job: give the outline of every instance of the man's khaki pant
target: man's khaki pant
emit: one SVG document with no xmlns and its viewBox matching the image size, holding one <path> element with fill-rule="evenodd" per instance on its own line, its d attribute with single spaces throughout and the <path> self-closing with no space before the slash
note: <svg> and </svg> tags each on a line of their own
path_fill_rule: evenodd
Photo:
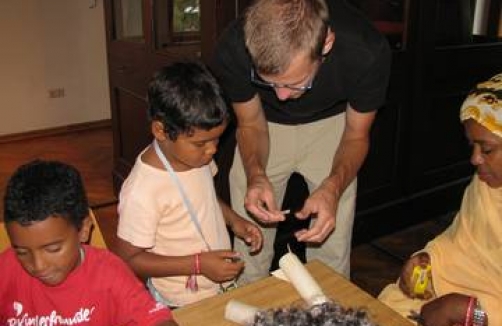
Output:
<svg viewBox="0 0 502 326">
<path fill-rule="evenodd" d="M 274 188 L 275 196 L 278 206 L 282 203 L 288 180 L 293 172 L 297 172 L 303 176 L 309 188 L 310 194 L 327 177 L 331 170 L 333 158 L 341 138 L 345 125 L 345 114 L 340 114 L 336 116 L 312 123 L 300 125 L 284 125 L 272 123 L 268 124 L 270 136 L 270 153 L 267 168 L 267 174 Z M 356 180 L 354 180 L 345 191 L 340 200 L 336 216 L 336 226 L 334 231 L 321 246 L 307 246 L 307 261 L 317 258 L 330 266 L 348 278 L 350 271 L 350 253 L 356 194 Z M 264 236 L 264 245 L 259 254 L 249 255 L 248 247 L 242 240 L 235 238 L 235 250 L 240 252 L 245 263 L 245 269 L 239 280 L 239 284 L 245 284 L 267 276 L 274 255 L 273 247 L 276 230 L 276 226 L 266 226 L 261 228 Z M 244 199 L 247 188 L 247 182 L 238 148 L 235 154 L 229 178 L 232 207 L 240 215 L 248 219 L 253 220 L 247 213 L 244 207 Z M 315 222 L 314 218 L 311 223 Z"/>
</svg>

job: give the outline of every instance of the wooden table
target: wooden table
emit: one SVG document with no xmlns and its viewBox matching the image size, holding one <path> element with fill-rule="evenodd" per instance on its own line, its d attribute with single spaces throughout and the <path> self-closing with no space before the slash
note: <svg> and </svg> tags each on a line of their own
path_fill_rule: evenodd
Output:
<svg viewBox="0 0 502 326">
<path fill-rule="evenodd" d="M 286 306 L 301 300 L 297 292 L 289 282 L 271 276 L 220 295 L 174 310 L 175 320 L 182 326 L 198 326 L 202 325 L 209 326 L 235 326 L 236 324 L 224 319 L 224 310 L 227 302 L 231 299 L 236 299 L 244 303 L 261 308 L 268 308 Z M 372 320 L 382 326 L 412 326 L 413 324 L 361 289 L 321 262 L 315 260 L 305 265 L 327 296 L 348 307 L 363 307 L 368 311 Z"/>
</svg>

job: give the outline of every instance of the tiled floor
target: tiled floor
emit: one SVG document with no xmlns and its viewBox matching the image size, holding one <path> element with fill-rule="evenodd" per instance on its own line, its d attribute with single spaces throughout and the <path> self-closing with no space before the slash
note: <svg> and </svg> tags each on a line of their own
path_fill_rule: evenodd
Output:
<svg viewBox="0 0 502 326">
<path fill-rule="evenodd" d="M 106 239 L 109 247 L 113 248 L 117 218 L 116 205 L 116 198 L 113 192 L 112 181 L 112 136 L 110 128 L 101 128 L 96 130 L 8 143 L 0 143 L 0 196 L 3 191 L 8 178 L 18 165 L 35 158 L 54 159 L 61 160 L 74 165 L 81 171 L 89 197 L 90 201 Z M 416 226 L 353 248 L 351 260 L 352 267 L 351 280 L 372 295 L 377 295 L 385 285 L 396 280 L 403 262 L 410 254 L 423 247 L 425 243 L 444 229 L 449 222 L 451 216 L 445 216 Z"/>
<path fill-rule="evenodd" d="M 369 243 L 360 245 L 352 249 L 351 264 L 351 280 L 372 295 L 377 296 L 384 286 L 396 280 L 400 273 L 403 264 L 411 254 L 423 248 L 427 242 L 445 229 L 451 220 L 453 213 L 434 219 L 384 237 L 379 238 Z"/>
</svg>

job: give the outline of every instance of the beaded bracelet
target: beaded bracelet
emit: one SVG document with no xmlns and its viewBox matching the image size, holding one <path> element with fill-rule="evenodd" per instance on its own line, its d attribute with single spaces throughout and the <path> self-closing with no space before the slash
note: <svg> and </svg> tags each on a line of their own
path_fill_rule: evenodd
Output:
<svg viewBox="0 0 502 326">
<path fill-rule="evenodd" d="M 469 302 L 467 307 L 465 319 L 464 326 L 473 326 L 472 322 L 473 312 L 474 306 L 477 300 L 476 299 L 476 298 L 471 296 L 469 299 Z"/>
<path fill-rule="evenodd" d="M 473 313 L 472 322 L 472 326 L 484 326 L 486 321 L 486 314 L 484 310 L 482 308 L 480 304 L 479 300 L 476 300 L 476 304 Z"/>
<path fill-rule="evenodd" d="M 201 274 L 200 257 L 200 253 L 196 253 L 198 254 L 195 254 L 195 274 L 197 275 Z"/>
<path fill-rule="evenodd" d="M 191 291 L 194 292 L 198 291 L 197 275 L 201 274 L 200 253 L 198 253 L 194 255 L 194 264 L 193 266 L 191 275 L 188 276 L 185 287 Z"/>
</svg>

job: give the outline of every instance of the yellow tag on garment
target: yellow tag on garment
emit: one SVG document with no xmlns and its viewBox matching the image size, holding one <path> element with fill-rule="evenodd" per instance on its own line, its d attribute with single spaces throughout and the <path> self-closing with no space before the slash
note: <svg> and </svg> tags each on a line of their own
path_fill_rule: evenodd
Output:
<svg viewBox="0 0 502 326">
<path fill-rule="evenodd" d="M 428 287 L 429 280 L 429 276 L 431 269 L 431 265 L 429 264 L 424 268 L 420 266 L 416 266 L 413 270 L 412 276 L 412 280 L 414 280 L 414 288 L 413 290 L 416 295 L 423 295 L 427 289 Z"/>
</svg>

